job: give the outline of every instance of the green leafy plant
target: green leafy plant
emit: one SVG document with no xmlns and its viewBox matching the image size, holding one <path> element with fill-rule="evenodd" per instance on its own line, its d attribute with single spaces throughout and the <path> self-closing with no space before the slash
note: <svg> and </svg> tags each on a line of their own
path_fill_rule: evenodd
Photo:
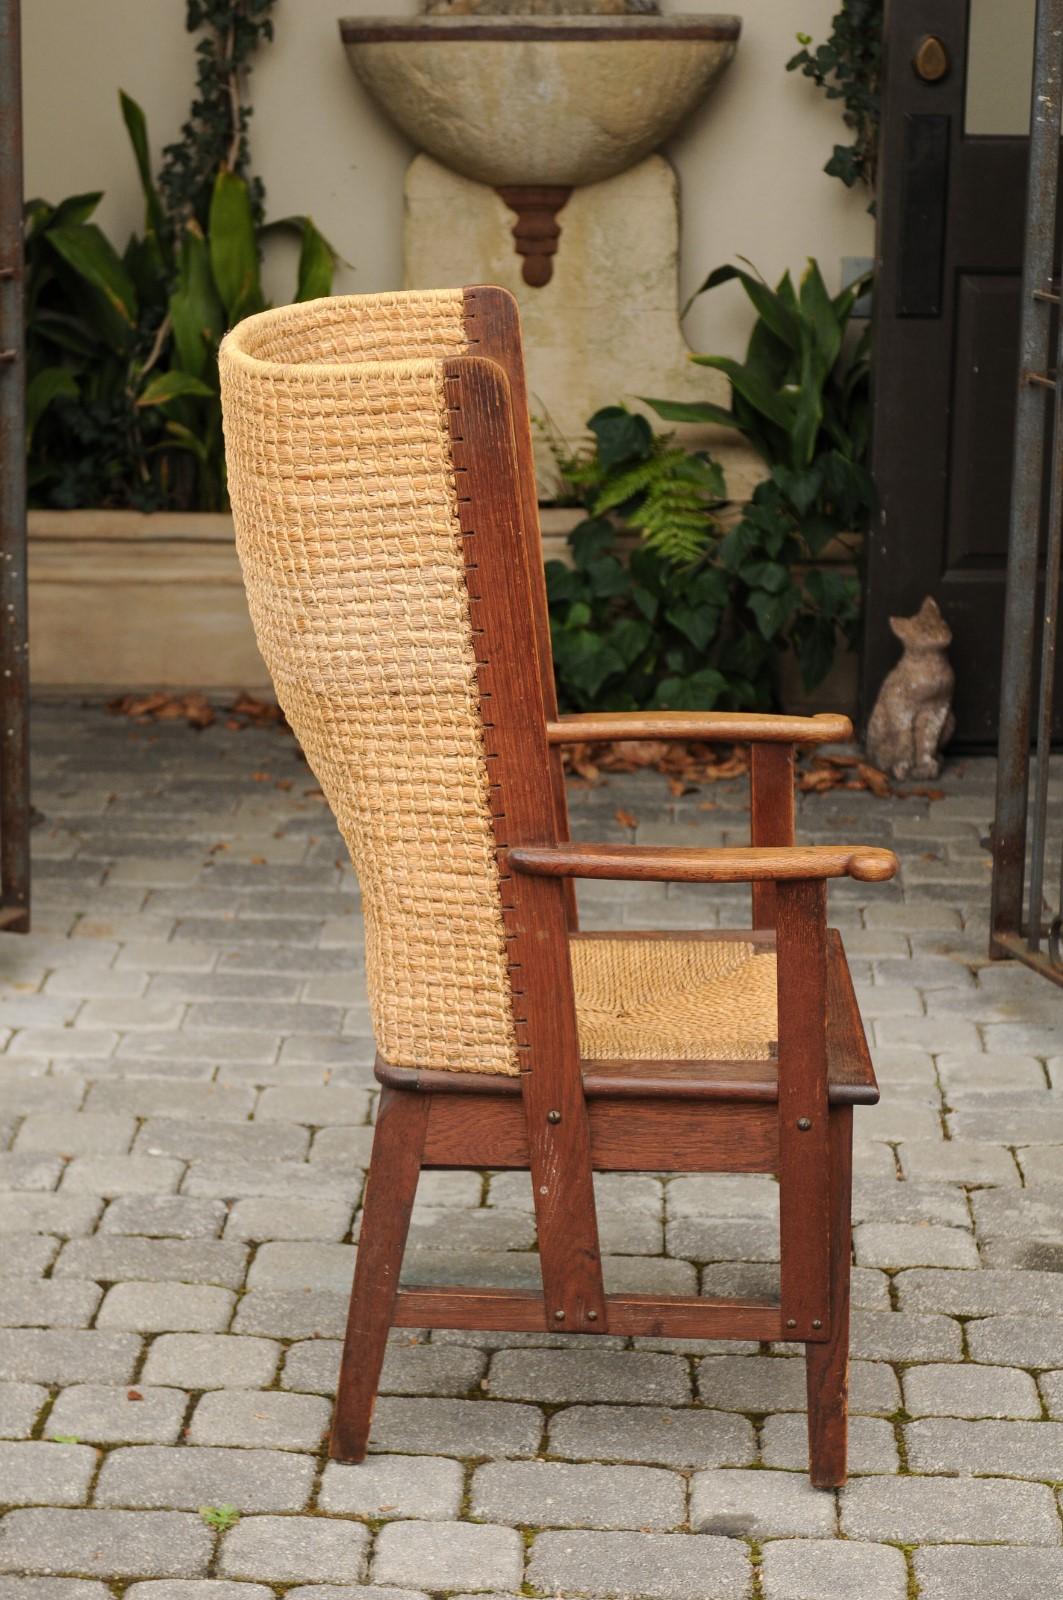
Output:
<svg viewBox="0 0 1063 1600">
<path fill-rule="evenodd" d="M 829 99 L 843 102 L 842 118 L 854 137 L 849 144 L 836 144 L 823 170 L 851 187 L 863 184 L 873 196 L 877 169 L 883 17 L 883 0 L 847 0 L 833 17 L 827 39 L 817 46 L 807 32 L 796 35 L 801 48 L 787 63 L 788 70 L 799 71 L 814 82 Z"/>
<path fill-rule="evenodd" d="M 724 627 L 730 596 L 726 574 L 710 558 L 678 568 L 645 545 L 622 553 L 620 529 L 608 519 L 590 518 L 580 523 L 568 537 L 572 565 L 552 560 L 546 567 L 552 641 L 559 700 L 563 711 L 599 710 L 739 708 L 770 704 L 770 687 L 762 672 L 764 657 L 752 636 L 740 637 Z"/>
<path fill-rule="evenodd" d="M 266 305 L 261 279 L 261 185 L 247 176 L 246 107 L 233 98 L 253 43 L 269 34 L 266 0 L 189 0 L 189 27 L 210 24 L 201 46 L 200 98 L 185 129 L 186 160 L 170 146 L 159 183 L 152 176 L 147 125 L 141 108 L 123 92 L 120 103 L 144 198 L 144 226 L 120 253 L 93 220 L 101 193 L 73 196 L 56 206 L 34 199 L 26 208 L 27 421 L 30 501 L 35 505 L 132 507 L 138 509 L 221 509 L 226 502 L 217 348 L 228 326 Z M 335 257 L 308 217 L 290 217 L 269 227 L 295 232 L 301 241 L 296 299 L 330 293 Z M 206 94 L 203 72 L 219 68 L 219 31 L 225 31 L 229 97 L 224 114 Z"/>
<path fill-rule="evenodd" d="M 708 402 L 646 401 L 664 420 L 719 424 L 742 433 L 770 467 L 780 466 L 792 473 L 806 472 L 830 454 L 853 468 L 851 490 L 866 501 L 865 518 L 870 505 L 870 481 L 864 467 L 869 441 L 869 368 L 867 335 L 851 346 L 845 341 L 855 304 L 869 284 L 863 276 L 832 298 L 816 262 L 811 259 L 798 287 L 787 270 L 773 290 L 756 272 L 727 264 L 710 273 L 693 298 L 729 282 L 739 282 L 757 313 L 744 361 L 716 355 L 693 355 L 694 363 L 723 372 L 731 386 L 731 408 Z"/>
<path fill-rule="evenodd" d="M 856 557 L 851 535 L 866 532 L 873 505 L 873 489 L 866 465 L 869 437 L 869 365 L 867 336 L 853 343 L 847 337 L 854 304 L 867 285 L 864 278 L 831 297 L 816 263 L 811 261 L 798 287 L 786 272 L 774 290 L 755 273 L 728 264 L 710 274 L 698 293 L 738 280 L 758 313 L 743 362 L 721 356 L 695 356 L 694 361 L 724 373 L 731 385 L 731 408 L 708 402 L 648 401 L 664 420 L 722 424 L 743 434 L 770 468 L 738 523 L 720 544 L 719 559 L 745 590 L 740 602 L 768 644 L 795 649 L 806 689 L 813 689 L 830 669 L 839 641 L 855 642 L 859 625 L 859 585 L 851 574 L 814 566 L 834 540 Z"/>
<path fill-rule="evenodd" d="M 593 447 L 573 460 L 561 461 L 562 472 L 590 515 L 569 534 L 570 563 L 550 561 L 546 569 L 553 650 L 560 702 L 564 710 L 696 709 L 739 708 L 770 703 L 766 651 L 734 615 L 731 581 L 719 561 L 722 530 L 717 513 L 725 490 L 720 467 L 705 454 L 685 452 L 670 436 L 655 435 L 646 420 L 619 407 L 608 407 L 590 419 Z M 632 547 L 631 534 L 643 536 Z"/>
<path fill-rule="evenodd" d="M 234 1505 L 223 1505 L 219 1506 L 199 1506 L 199 1514 L 202 1520 L 209 1526 L 219 1531 L 226 1531 L 236 1524 L 241 1514 Z"/>
<path fill-rule="evenodd" d="M 616 511 L 629 528 L 641 535 L 644 546 L 672 563 L 694 562 L 719 530 L 715 514 L 726 493 L 723 471 L 705 452 L 690 452 L 667 437 L 655 437 L 647 419 L 619 405 L 598 411 L 588 424 L 596 444 L 592 453 L 564 463 L 563 469 L 570 484 L 580 492 L 594 518 Z"/>
</svg>

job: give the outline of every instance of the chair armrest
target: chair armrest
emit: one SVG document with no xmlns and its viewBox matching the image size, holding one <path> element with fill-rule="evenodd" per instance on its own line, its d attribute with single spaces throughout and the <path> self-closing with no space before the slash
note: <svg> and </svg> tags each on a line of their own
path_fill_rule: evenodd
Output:
<svg viewBox="0 0 1063 1600">
<path fill-rule="evenodd" d="M 708 712 L 633 712 L 578 714 L 547 723 L 547 739 L 553 745 L 615 740 L 636 741 L 680 740 L 691 742 L 770 742 L 809 745 L 852 740 L 853 730 L 849 717 L 824 712 L 811 717 L 787 716 L 778 713 Z"/>
<path fill-rule="evenodd" d="M 764 882 L 849 877 L 868 882 L 892 879 L 898 864 L 893 852 L 877 847 L 852 846 L 695 848 L 569 842 L 564 844 L 512 847 L 507 854 L 510 866 L 517 871 L 535 876 L 697 882 Z"/>
</svg>

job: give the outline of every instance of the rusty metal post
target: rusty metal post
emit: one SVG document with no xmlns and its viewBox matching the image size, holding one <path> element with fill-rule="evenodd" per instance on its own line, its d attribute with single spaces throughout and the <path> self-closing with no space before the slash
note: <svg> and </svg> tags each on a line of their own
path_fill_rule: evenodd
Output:
<svg viewBox="0 0 1063 1600">
<path fill-rule="evenodd" d="M 0 0 L 0 929 L 27 931 L 29 927 L 29 876 L 28 627 L 26 557 L 25 374 L 21 82 L 19 0 Z"/>
<path fill-rule="evenodd" d="M 990 955 L 1015 954 L 1003 941 L 1020 938 L 1023 926 L 1023 912 L 1040 531 L 1046 430 L 1045 393 L 1049 381 L 1050 333 L 1053 305 L 1059 301 L 1052 282 L 1060 158 L 1061 84 L 1063 77 L 1063 0 L 1038 0 L 1032 92 L 1020 357 L 1008 553 L 995 820 L 993 826 L 993 874 Z"/>
<path fill-rule="evenodd" d="M 1042 911 L 1048 847 L 1049 762 L 1051 753 L 1061 573 L 1063 569 L 1063 407 L 1058 375 L 1063 373 L 1063 317 L 1059 317 L 1056 338 L 1056 384 L 1050 464 L 1051 480 L 1044 571 L 1044 594 L 1036 742 L 1036 777 L 1034 786 L 1026 942 L 1028 953 L 1039 953 L 1042 940 Z"/>
</svg>

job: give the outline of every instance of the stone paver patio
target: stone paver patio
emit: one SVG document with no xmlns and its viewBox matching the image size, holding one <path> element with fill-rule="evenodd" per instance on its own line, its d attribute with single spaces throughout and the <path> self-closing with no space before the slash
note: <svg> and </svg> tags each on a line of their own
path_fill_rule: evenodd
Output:
<svg viewBox="0 0 1063 1600">
<path fill-rule="evenodd" d="M 327 1465 L 324 1453 L 375 1089 L 355 885 L 329 817 L 291 738 L 273 731 L 132 724 L 93 707 L 47 705 L 36 716 L 35 933 L 0 939 L 0 1456 L 0 1600 L 270 1600 L 410 1600 L 430 1595 L 627 1596 L 661 1600 L 1043 1600 L 1063 1593 L 1059 1484 L 1063 1479 L 1063 995 L 1020 967 L 985 962 L 992 763 L 956 762 L 936 803 L 841 792 L 804 801 L 801 837 L 893 843 L 904 859 L 900 884 L 832 888 L 832 920 L 843 928 L 882 1082 L 883 1104 L 858 1114 L 851 1485 L 839 1495 L 811 1491 L 805 1476 L 802 1360 L 742 1344 L 470 1334 L 394 1335 L 367 1465 Z M 723 1292 L 770 1286 L 776 1247 L 774 1184 L 765 1178 L 629 1176 L 599 1181 L 609 1286 Z M 530 1187 L 525 1176 L 452 1172 L 423 1178 L 408 1260 L 410 1280 L 536 1282 Z M 728 783 L 673 800 L 663 779 L 647 774 L 573 792 L 573 826 L 582 837 L 632 838 L 672 843 L 745 842 L 744 786 Z M 665 926 L 741 918 L 746 899 L 697 888 L 595 884 L 582 895 L 586 923 Z"/>
</svg>

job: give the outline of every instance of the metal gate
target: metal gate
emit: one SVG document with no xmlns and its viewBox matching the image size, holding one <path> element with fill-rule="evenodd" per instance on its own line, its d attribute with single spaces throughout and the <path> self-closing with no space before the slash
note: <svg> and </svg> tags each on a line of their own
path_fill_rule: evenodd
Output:
<svg viewBox="0 0 1063 1600">
<path fill-rule="evenodd" d="M 26 578 L 26 495 L 24 385 L 22 141 L 19 0 L 0 0 L 0 930 L 27 931 L 29 927 L 29 822 L 27 583 Z"/>
<path fill-rule="evenodd" d="M 1060 283 L 1054 274 L 1060 186 L 1063 67 L 1063 0 L 1038 0 L 1036 25 L 1026 219 L 1020 361 L 1009 538 L 995 820 L 993 825 L 992 956 L 1019 958 L 1063 986 L 1063 863 L 1058 886 L 1049 883 L 1049 776 L 1063 537 L 1063 330 Z M 1035 741 L 1034 779 L 1030 780 L 1031 734 Z"/>
</svg>

